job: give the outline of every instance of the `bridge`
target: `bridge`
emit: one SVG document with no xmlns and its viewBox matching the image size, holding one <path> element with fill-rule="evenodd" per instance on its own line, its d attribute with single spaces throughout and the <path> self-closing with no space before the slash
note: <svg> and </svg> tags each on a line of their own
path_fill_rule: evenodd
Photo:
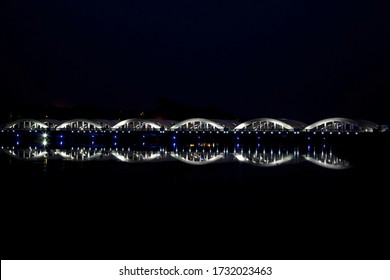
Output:
<svg viewBox="0 0 390 280">
<path fill-rule="evenodd" d="M 181 121 L 132 118 L 123 120 L 86 119 L 82 118 L 63 121 L 48 119 L 40 120 L 25 118 L 14 121 L 3 126 L 2 130 L 23 131 L 75 131 L 79 132 L 98 131 L 120 131 L 124 132 L 139 131 L 162 131 L 185 132 L 265 132 L 304 132 L 351 133 L 373 132 L 380 129 L 379 124 L 366 120 L 358 120 L 340 117 L 328 118 L 320 120 L 309 125 L 303 122 L 296 120 L 263 117 L 249 120 L 241 123 L 235 120 L 205 119 L 207 118 L 192 118 Z"/>
</svg>

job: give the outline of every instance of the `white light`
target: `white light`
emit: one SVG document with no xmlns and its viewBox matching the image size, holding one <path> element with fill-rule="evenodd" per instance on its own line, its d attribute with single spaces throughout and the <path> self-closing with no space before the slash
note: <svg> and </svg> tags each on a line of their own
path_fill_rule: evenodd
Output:
<svg viewBox="0 0 390 280">
<path fill-rule="evenodd" d="M 47 140 L 43 140 L 42 144 L 45 146 L 47 145 Z"/>
<path fill-rule="evenodd" d="M 43 136 L 43 138 L 47 138 L 48 134 L 47 136 L 47 133 L 45 133 L 41 136 Z"/>
</svg>

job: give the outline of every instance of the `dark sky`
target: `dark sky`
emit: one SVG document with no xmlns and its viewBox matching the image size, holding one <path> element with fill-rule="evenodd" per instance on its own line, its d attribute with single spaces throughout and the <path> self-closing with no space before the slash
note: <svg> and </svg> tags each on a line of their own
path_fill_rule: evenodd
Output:
<svg viewBox="0 0 390 280">
<path fill-rule="evenodd" d="M 0 63 L 2 111 L 7 112 L 20 104 L 36 107 L 52 105 L 59 106 L 77 106 L 87 104 L 104 108 L 131 110 L 153 110 L 162 97 L 195 107 L 216 106 L 219 110 L 233 113 L 236 117 L 283 117 L 311 122 L 322 118 L 336 116 L 366 119 L 380 122 L 387 121 L 388 107 L 384 97 L 390 93 L 390 17 L 388 1 L 293 1 L 283 0 L 261 1 L 148 1 L 99 1 L 52 0 L 48 1 L 11 1 L 1 4 Z"/>
</svg>

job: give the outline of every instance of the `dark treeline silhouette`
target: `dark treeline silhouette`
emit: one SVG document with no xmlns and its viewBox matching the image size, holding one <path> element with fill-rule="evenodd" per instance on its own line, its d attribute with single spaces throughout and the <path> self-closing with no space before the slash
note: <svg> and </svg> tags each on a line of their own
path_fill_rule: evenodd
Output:
<svg viewBox="0 0 390 280">
<path fill-rule="evenodd" d="M 128 118 L 162 119 L 181 120 L 194 117 L 200 117 L 214 119 L 237 119 L 232 113 L 226 112 L 219 108 L 215 105 L 211 104 L 204 107 L 199 107 L 177 102 L 167 98 L 160 98 L 156 106 L 153 110 L 140 108 L 138 109 L 129 109 L 125 107 L 113 109 L 109 107 L 106 108 L 90 105 L 68 106 L 70 107 L 63 106 L 47 105 L 43 106 L 37 105 L 33 106 L 25 104 L 20 104 L 1 109 L 0 117 L 1 123 L 8 123 L 22 118 L 45 119 L 49 119 L 66 120 L 76 118 L 96 119 L 121 120 Z"/>
</svg>

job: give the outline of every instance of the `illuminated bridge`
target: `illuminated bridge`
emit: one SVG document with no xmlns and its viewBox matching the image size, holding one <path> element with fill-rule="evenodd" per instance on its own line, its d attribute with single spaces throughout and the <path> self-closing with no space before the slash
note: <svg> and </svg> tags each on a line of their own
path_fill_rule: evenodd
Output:
<svg viewBox="0 0 390 280">
<path fill-rule="evenodd" d="M 36 131 L 76 131 L 80 132 L 95 131 L 154 131 L 199 132 L 222 132 L 226 133 L 231 132 L 313 132 L 346 133 L 353 132 L 357 133 L 364 132 L 373 132 L 380 129 L 379 124 L 365 120 L 358 120 L 346 118 L 336 117 L 319 120 L 309 125 L 300 121 L 287 119 L 265 118 L 258 118 L 246 121 L 241 123 L 235 120 L 205 119 L 207 118 L 192 118 L 181 121 L 169 120 L 145 119 L 133 118 L 122 120 L 84 119 L 82 118 L 63 121 L 49 119 L 39 120 L 26 118 L 17 120 L 2 126 L 3 131 L 15 130 Z"/>
</svg>

